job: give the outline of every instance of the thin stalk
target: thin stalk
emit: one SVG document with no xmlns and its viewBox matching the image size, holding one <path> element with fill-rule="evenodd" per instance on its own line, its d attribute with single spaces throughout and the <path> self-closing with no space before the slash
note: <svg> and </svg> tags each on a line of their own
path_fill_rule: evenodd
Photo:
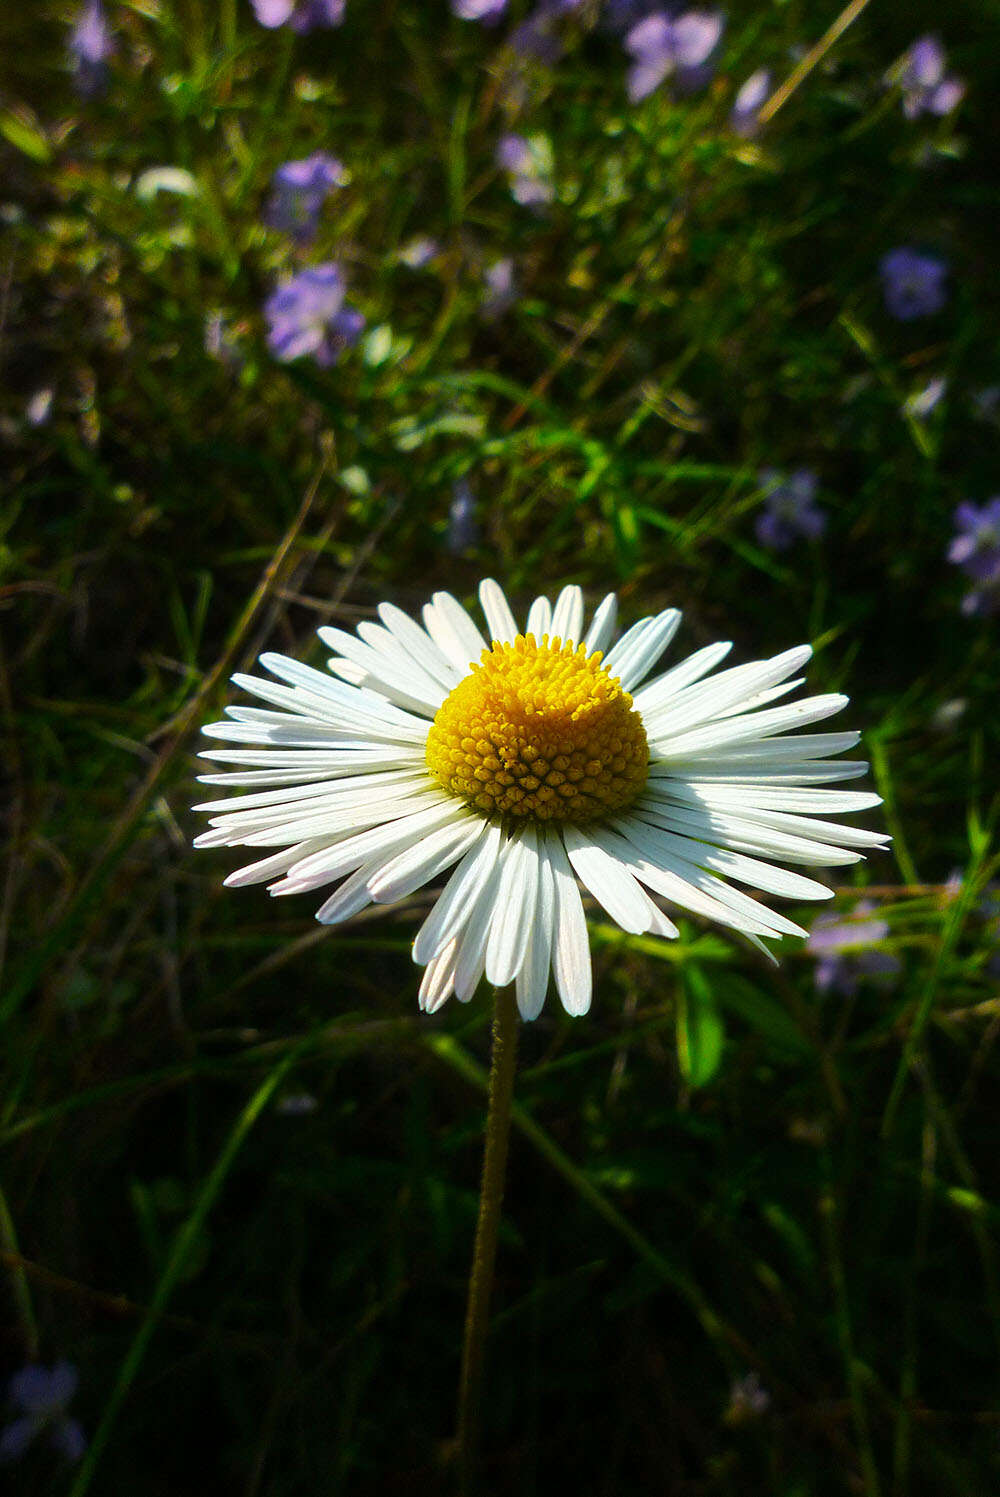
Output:
<svg viewBox="0 0 1000 1497">
<path fill-rule="evenodd" d="M 518 1017 L 513 991 L 507 987 L 496 993 L 492 1034 L 492 1046 L 483 1167 L 476 1232 L 469 1283 L 458 1399 L 456 1443 L 458 1452 L 460 1490 L 464 1497 L 473 1497 L 477 1471 L 482 1382 L 489 1311 L 505 1177 L 518 1037 Z"/>
</svg>

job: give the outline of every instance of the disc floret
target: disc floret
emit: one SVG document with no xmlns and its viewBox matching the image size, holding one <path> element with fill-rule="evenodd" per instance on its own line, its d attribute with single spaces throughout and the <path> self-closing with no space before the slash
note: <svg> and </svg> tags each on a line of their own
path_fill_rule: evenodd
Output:
<svg viewBox="0 0 1000 1497">
<path fill-rule="evenodd" d="M 628 693 L 602 666 L 600 651 L 587 656 L 585 646 L 543 635 L 540 643 L 531 635 L 518 635 L 512 643 L 495 641 L 441 705 L 427 737 L 426 760 L 430 772 L 448 793 L 463 799 L 491 819 L 586 824 L 632 803 L 647 781 L 649 755 L 645 729 Z"/>
</svg>

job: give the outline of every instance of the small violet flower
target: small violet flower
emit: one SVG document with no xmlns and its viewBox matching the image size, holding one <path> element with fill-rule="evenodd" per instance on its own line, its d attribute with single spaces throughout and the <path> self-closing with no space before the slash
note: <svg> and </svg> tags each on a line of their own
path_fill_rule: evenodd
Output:
<svg viewBox="0 0 1000 1497">
<path fill-rule="evenodd" d="M 625 37 L 625 49 L 636 59 L 628 72 L 627 89 L 630 102 L 636 103 L 655 91 L 668 76 L 674 75 L 682 89 L 688 90 L 702 85 L 709 77 L 708 60 L 721 38 L 724 22 L 719 11 L 692 10 L 674 18 L 657 11 L 634 26 Z"/>
<path fill-rule="evenodd" d="M 75 86 L 79 94 L 85 98 L 94 97 L 104 89 L 107 81 L 107 64 L 113 53 L 113 40 L 101 0 L 86 0 L 79 12 L 69 38 L 68 45 Z"/>
<path fill-rule="evenodd" d="M 723 1416 L 725 1422 L 731 1426 L 740 1426 L 750 1423 L 767 1412 L 771 1404 L 771 1395 L 761 1382 L 759 1375 L 755 1372 L 750 1372 L 732 1382 L 728 1405 Z"/>
<path fill-rule="evenodd" d="M 817 958 L 814 974 L 815 986 L 819 992 L 852 997 L 862 980 L 870 980 L 884 986 L 890 986 L 901 970 L 901 962 L 893 954 L 873 948 L 890 934 L 887 920 L 873 916 L 877 906 L 871 901 L 861 900 L 846 917 L 832 913 L 819 916 L 812 924 L 804 950 Z"/>
<path fill-rule="evenodd" d="M 454 15 L 461 19 L 482 21 L 488 24 L 494 24 L 500 19 L 506 8 L 507 0 L 451 0 L 451 8 Z"/>
<path fill-rule="evenodd" d="M 449 519 L 447 537 L 447 548 L 451 555 L 459 555 L 478 543 L 480 536 L 479 528 L 475 516 L 475 496 L 467 480 L 463 479 L 454 483 L 449 511 Z"/>
<path fill-rule="evenodd" d="M 799 538 L 814 540 L 822 536 L 826 528 L 826 514 L 816 503 L 817 475 L 809 469 L 799 469 L 786 476 L 774 469 L 764 469 L 758 476 L 761 487 L 768 490 L 762 512 L 758 514 L 755 523 L 755 532 L 759 543 L 775 551 L 787 550 Z"/>
<path fill-rule="evenodd" d="M 901 246 L 889 252 L 879 261 L 886 307 L 891 315 L 901 321 L 909 321 L 936 314 L 944 307 L 948 299 L 947 284 L 948 267 L 945 262 L 935 256 L 924 254 L 908 246 Z"/>
<path fill-rule="evenodd" d="M 553 158 L 551 144 L 546 136 L 537 133 L 529 137 L 509 133 L 502 136 L 496 150 L 496 163 L 509 174 L 511 193 L 515 201 L 523 206 L 538 208 L 550 203 L 556 194 L 553 179 Z"/>
<path fill-rule="evenodd" d="M 433 262 L 442 252 L 442 247 L 439 241 L 429 236 L 419 236 L 407 242 L 399 249 L 397 258 L 400 263 L 414 270 L 423 269 Z"/>
<path fill-rule="evenodd" d="M 518 293 L 514 261 L 508 257 L 494 262 L 484 269 L 483 276 L 486 292 L 482 304 L 482 315 L 491 321 L 498 318 L 508 311 L 516 302 Z"/>
<path fill-rule="evenodd" d="M 730 114 L 730 127 L 738 134 L 746 138 L 750 138 L 757 134 L 760 128 L 759 111 L 770 95 L 772 76 L 769 69 L 763 68 L 753 73 L 743 84 L 736 95 Z"/>
<path fill-rule="evenodd" d="M 307 243 L 315 236 L 320 212 L 331 191 L 343 185 L 347 179 L 343 166 L 336 158 L 321 150 L 302 160 L 287 162 L 278 168 L 272 179 L 272 193 L 264 209 L 263 218 L 268 226 L 287 232 L 300 243 Z"/>
<path fill-rule="evenodd" d="M 66 1411 L 76 1392 L 78 1377 L 76 1369 L 66 1361 L 61 1361 L 50 1368 L 29 1364 L 13 1375 L 8 1386 L 8 1398 L 18 1415 L 0 1431 L 0 1462 L 19 1460 L 38 1436 L 45 1433 L 54 1447 L 69 1461 L 75 1462 L 80 1459 L 86 1447 L 86 1440 L 80 1423 L 67 1415 Z"/>
<path fill-rule="evenodd" d="M 951 112 L 961 101 L 966 91 L 964 83 L 959 79 L 945 75 L 945 52 L 938 38 L 932 35 L 925 35 L 917 40 L 890 73 L 890 79 L 898 84 L 902 92 L 903 110 L 907 119 L 914 119 L 925 113 L 943 116 Z"/>
<path fill-rule="evenodd" d="M 962 569 L 975 585 L 962 601 L 962 612 L 967 615 L 985 615 L 1000 611 L 1000 496 L 995 496 L 980 508 L 969 502 L 960 503 L 955 510 L 954 519 L 957 533 L 947 552 L 948 560 Z"/>
<path fill-rule="evenodd" d="M 332 28 L 340 25 L 344 19 L 347 0 L 250 0 L 256 17 L 260 24 L 271 29 L 290 23 L 293 30 L 301 35 L 318 28 Z"/>
<path fill-rule="evenodd" d="M 934 411 L 947 392 L 948 382 L 946 376 L 938 376 L 931 379 L 920 389 L 908 397 L 904 403 L 904 411 L 907 415 L 923 420 Z"/>
<path fill-rule="evenodd" d="M 341 269 L 333 262 L 303 269 L 280 285 L 267 300 L 264 310 L 269 324 L 268 343 L 271 352 L 279 361 L 288 362 L 309 355 L 323 368 L 334 364 L 344 349 L 357 341 L 366 322 L 361 313 L 344 305 L 346 285 Z"/>
</svg>

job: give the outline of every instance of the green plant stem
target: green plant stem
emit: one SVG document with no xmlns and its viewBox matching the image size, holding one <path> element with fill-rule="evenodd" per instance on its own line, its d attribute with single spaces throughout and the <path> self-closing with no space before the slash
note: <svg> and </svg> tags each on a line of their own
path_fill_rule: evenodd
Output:
<svg viewBox="0 0 1000 1497">
<path fill-rule="evenodd" d="M 482 1381 L 491 1294 L 505 1178 L 518 1033 L 518 1018 L 513 991 L 507 988 L 497 992 L 495 1001 L 484 1157 L 478 1216 L 469 1285 L 459 1386 L 456 1436 L 462 1497 L 471 1497 L 476 1481 Z"/>
</svg>

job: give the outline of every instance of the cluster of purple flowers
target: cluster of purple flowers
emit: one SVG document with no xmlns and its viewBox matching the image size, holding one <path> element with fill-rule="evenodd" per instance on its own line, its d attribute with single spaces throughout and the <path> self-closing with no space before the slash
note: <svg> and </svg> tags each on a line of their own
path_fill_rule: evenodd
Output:
<svg viewBox="0 0 1000 1497">
<path fill-rule="evenodd" d="M 299 34 L 304 34 L 318 28 L 330 28 L 338 26 L 344 21 L 347 0 L 251 0 L 256 18 L 261 25 L 273 29 L 288 24 Z"/>
<path fill-rule="evenodd" d="M 675 17 L 658 10 L 631 28 L 625 36 L 625 50 L 635 59 L 628 72 L 627 89 L 630 102 L 638 102 L 653 92 L 669 77 L 673 77 L 682 92 L 690 92 L 708 82 L 711 76 L 710 57 L 720 41 L 724 26 L 723 16 L 719 11 L 692 10 Z"/>
<path fill-rule="evenodd" d="M 946 59 L 944 50 L 938 38 L 932 35 L 925 35 L 918 39 L 890 72 L 890 80 L 898 85 L 902 93 L 903 112 L 908 119 L 915 119 L 925 112 L 942 117 L 955 109 L 965 95 L 965 84 L 957 78 L 946 74 Z"/>
<path fill-rule="evenodd" d="M 331 262 L 303 269 L 280 285 L 266 301 L 264 311 L 269 324 L 268 346 L 278 361 L 289 362 L 308 355 L 324 368 L 334 364 L 343 350 L 357 341 L 365 324 L 363 314 L 345 304 L 346 282 L 338 265 Z"/>
<path fill-rule="evenodd" d="M 968 615 L 982 615 L 1000 612 L 1000 496 L 995 496 L 980 507 L 968 502 L 958 504 L 954 517 L 957 532 L 948 549 L 948 560 L 961 568 L 974 584 L 962 601 L 962 612 Z"/>
<path fill-rule="evenodd" d="M 300 243 L 307 243 L 315 236 L 320 211 L 331 192 L 345 183 L 346 175 L 341 162 L 328 153 L 319 150 L 303 160 L 287 162 L 277 169 L 272 180 L 272 193 L 263 213 L 264 221 L 271 227 L 287 232 Z"/>
<path fill-rule="evenodd" d="M 899 321 L 910 321 L 935 314 L 942 310 L 948 299 L 947 281 L 948 265 L 938 257 L 921 252 L 909 246 L 900 246 L 886 253 L 879 262 L 886 308 Z"/>
<path fill-rule="evenodd" d="M 845 917 L 832 913 L 819 916 L 812 924 L 805 948 L 806 952 L 815 957 L 814 981 L 818 992 L 852 997 L 862 981 L 871 981 L 883 986 L 891 986 L 901 970 L 901 963 L 895 955 L 878 947 L 889 935 L 888 921 L 876 915 L 874 902 L 862 899 Z"/>
<path fill-rule="evenodd" d="M 826 513 L 816 504 L 817 476 L 813 471 L 804 468 L 785 475 L 774 469 L 763 469 L 758 476 L 761 488 L 766 490 L 765 505 L 755 520 L 755 532 L 759 543 L 775 551 L 787 550 L 798 539 L 817 540 L 826 530 Z"/>
<path fill-rule="evenodd" d="M 51 1369 L 30 1363 L 12 1376 L 8 1386 L 8 1397 L 14 1416 L 0 1432 L 0 1462 L 10 1462 L 20 1459 L 37 1438 L 45 1434 L 54 1448 L 67 1460 L 74 1462 L 80 1459 L 86 1447 L 86 1440 L 80 1423 L 66 1413 L 78 1386 L 78 1371 L 67 1361 L 59 1361 Z"/>
</svg>

